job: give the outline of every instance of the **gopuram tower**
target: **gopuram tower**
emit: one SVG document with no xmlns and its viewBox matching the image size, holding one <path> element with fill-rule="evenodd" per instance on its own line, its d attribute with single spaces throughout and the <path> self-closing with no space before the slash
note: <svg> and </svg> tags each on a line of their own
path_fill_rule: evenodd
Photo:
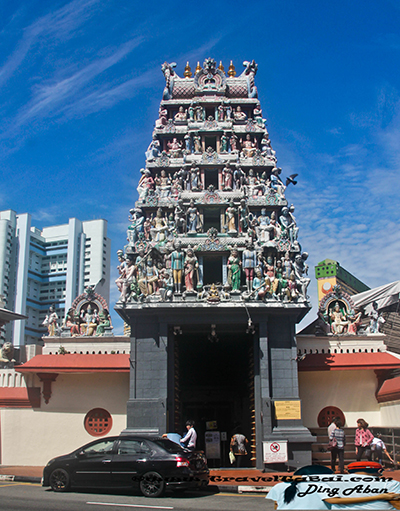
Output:
<svg viewBox="0 0 400 511">
<path fill-rule="evenodd" d="M 127 406 L 127 429 L 133 432 L 148 433 L 183 432 L 188 419 L 195 419 L 199 448 L 208 450 L 207 439 L 213 438 L 213 448 L 214 466 L 228 466 L 229 440 L 234 429 L 239 428 L 251 442 L 248 464 L 263 469 L 265 460 L 272 461 L 266 442 L 287 446 L 287 464 L 292 467 L 311 463 L 311 435 L 302 423 L 298 386 L 297 355 L 295 326 L 309 310 L 306 253 L 301 251 L 293 205 L 288 205 L 284 192 L 295 176 L 284 179 L 269 138 L 255 85 L 256 62 L 244 62 L 244 71 L 238 77 L 232 62 L 226 74 L 222 65 L 209 58 L 192 73 L 188 63 L 181 78 L 175 71 L 176 63 L 162 65 L 166 83 L 138 188 L 139 197 L 131 211 L 127 246 L 119 252 L 120 276 L 117 282 L 121 295 L 115 309 L 130 327 L 131 337 L 130 397 Z"/>
</svg>

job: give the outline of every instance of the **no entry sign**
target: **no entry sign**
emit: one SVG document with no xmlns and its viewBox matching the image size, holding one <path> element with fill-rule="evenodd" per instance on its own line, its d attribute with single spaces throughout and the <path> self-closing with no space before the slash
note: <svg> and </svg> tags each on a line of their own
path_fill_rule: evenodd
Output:
<svg viewBox="0 0 400 511">
<path fill-rule="evenodd" d="M 269 463 L 283 463 L 288 461 L 287 452 L 287 440 L 278 440 L 280 441 L 263 442 L 264 463 L 268 464 Z"/>
</svg>

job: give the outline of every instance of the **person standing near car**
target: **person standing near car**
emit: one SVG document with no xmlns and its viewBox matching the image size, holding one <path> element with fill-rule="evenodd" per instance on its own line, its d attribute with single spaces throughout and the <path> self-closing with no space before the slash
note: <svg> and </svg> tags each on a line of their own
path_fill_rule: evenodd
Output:
<svg viewBox="0 0 400 511">
<path fill-rule="evenodd" d="M 180 440 L 181 445 L 186 448 L 190 450 L 195 450 L 196 446 L 197 438 L 197 434 L 194 428 L 194 421 L 190 420 L 189 419 L 186 423 L 187 432 L 185 436 Z"/>
</svg>

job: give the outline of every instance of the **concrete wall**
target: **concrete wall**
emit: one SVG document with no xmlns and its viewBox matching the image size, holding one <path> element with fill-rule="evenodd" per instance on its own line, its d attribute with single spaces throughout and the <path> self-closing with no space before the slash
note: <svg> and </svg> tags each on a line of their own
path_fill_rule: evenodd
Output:
<svg viewBox="0 0 400 511">
<path fill-rule="evenodd" d="M 392 401 L 380 404 L 381 416 L 381 427 L 390 427 L 397 428 L 399 427 L 400 407 L 400 401 Z"/>
<path fill-rule="evenodd" d="M 318 427 L 317 418 L 320 411 L 327 406 L 336 406 L 342 410 L 346 418 L 346 427 L 356 427 L 356 420 L 362 417 L 372 426 L 383 426 L 380 411 L 380 407 L 375 397 L 377 386 L 377 379 L 373 370 L 347 371 L 305 371 L 299 373 L 300 397 L 302 401 L 302 409 L 304 425 L 310 428 Z"/>
<path fill-rule="evenodd" d="M 47 405 L 42 397 L 40 409 L 23 409 L 1 408 L 1 465 L 28 465 L 39 466 L 44 465 L 53 457 L 70 452 L 82 445 L 96 439 L 84 429 L 84 418 L 89 411 L 94 408 L 104 408 L 111 414 L 113 422 L 112 428 L 108 435 L 118 435 L 126 426 L 126 405 L 129 395 L 129 374 L 125 373 L 113 374 L 104 373 L 91 375 L 77 374 L 60 374 L 56 381 L 52 383 L 52 395 Z M 35 375 L 34 386 L 43 386 Z"/>
</svg>

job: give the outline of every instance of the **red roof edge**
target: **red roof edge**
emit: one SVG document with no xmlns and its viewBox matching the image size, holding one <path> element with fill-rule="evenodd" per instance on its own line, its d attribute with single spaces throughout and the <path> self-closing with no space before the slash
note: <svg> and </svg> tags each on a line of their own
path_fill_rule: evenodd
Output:
<svg viewBox="0 0 400 511">
<path fill-rule="evenodd" d="M 40 387 L 2 387 L 0 390 L 0 408 L 40 408 Z"/>
<path fill-rule="evenodd" d="M 376 395 L 377 401 L 381 403 L 384 402 L 400 400 L 400 377 L 396 377 L 396 378 L 385 380 Z"/>
</svg>

